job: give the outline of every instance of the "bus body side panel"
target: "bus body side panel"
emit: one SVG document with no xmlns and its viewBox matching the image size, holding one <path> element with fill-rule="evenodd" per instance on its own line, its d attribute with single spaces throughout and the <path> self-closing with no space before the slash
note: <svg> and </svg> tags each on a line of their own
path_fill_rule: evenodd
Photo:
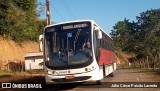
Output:
<svg viewBox="0 0 160 91">
<path fill-rule="evenodd" d="M 100 55 L 99 64 L 98 62 L 99 66 L 102 66 L 104 64 L 111 64 L 116 61 L 114 61 L 115 59 L 116 58 L 112 56 L 115 56 L 112 51 L 106 50 L 104 49 L 100 49 Z"/>
</svg>

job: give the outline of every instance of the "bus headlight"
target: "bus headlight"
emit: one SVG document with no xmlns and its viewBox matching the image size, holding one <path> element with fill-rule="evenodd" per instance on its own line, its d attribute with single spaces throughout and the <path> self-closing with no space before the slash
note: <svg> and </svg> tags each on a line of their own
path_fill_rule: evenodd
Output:
<svg viewBox="0 0 160 91">
<path fill-rule="evenodd" d="M 51 58 L 47 57 L 47 61 L 51 60 L 49 59 Z"/>
<path fill-rule="evenodd" d="M 52 74 L 55 74 L 57 72 L 53 71 L 52 70 Z"/>
<path fill-rule="evenodd" d="M 48 70 L 47 73 L 48 74 L 52 74 L 52 71 Z"/>
<path fill-rule="evenodd" d="M 85 67 L 85 71 L 88 71 L 90 69 L 86 68 Z"/>
<path fill-rule="evenodd" d="M 57 72 L 49 70 L 48 69 L 47 74 L 55 74 Z"/>
<path fill-rule="evenodd" d="M 92 66 L 91 68 L 87 67 L 89 68 L 85 68 L 85 71 L 91 71 L 96 67 Z"/>
</svg>

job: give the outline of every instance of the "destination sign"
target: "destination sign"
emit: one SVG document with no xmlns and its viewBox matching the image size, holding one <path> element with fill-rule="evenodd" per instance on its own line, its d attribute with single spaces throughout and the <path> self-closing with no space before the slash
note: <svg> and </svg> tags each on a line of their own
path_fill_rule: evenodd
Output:
<svg viewBox="0 0 160 91">
<path fill-rule="evenodd" d="M 64 30 L 70 30 L 75 29 L 73 30 L 80 29 L 91 29 L 91 22 L 89 22 L 85 21 L 87 22 L 77 22 L 67 23 L 56 25 L 51 26 L 46 28 L 45 30 L 47 30 L 45 32 L 47 33 L 52 32 Z"/>
<path fill-rule="evenodd" d="M 80 24 L 70 25 L 62 26 L 62 30 L 71 29 L 79 28 L 83 28 L 88 26 L 88 24 L 84 23 L 85 24 Z"/>
</svg>

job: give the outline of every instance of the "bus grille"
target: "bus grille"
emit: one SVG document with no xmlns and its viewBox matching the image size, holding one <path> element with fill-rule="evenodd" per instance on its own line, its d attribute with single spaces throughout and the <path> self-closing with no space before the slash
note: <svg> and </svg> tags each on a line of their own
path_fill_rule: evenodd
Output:
<svg viewBox="0 0 160 91">
<path fill-rule="evenodd" d="M 52 81 L 57 82 L 66 82 L 79 81 L 87 80 L 88 79 L 92 77 L 90 76 L 83 76 L 81 77 L 76 77 L 73 79 L 67 79 L 63 78 L 57 79 L 52 79 Z"/>
</svg>

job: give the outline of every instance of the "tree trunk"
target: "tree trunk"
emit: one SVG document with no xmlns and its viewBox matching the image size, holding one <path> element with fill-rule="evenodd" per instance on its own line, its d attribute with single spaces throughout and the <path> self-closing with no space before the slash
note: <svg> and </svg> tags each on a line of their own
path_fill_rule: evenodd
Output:
<svg viewBox="0 0 160 91">
<path fill-rule="evenodd" d="M 139 65 L 140 63 L 140 69 L 142 69 L 142 64 L 141 59 Z"/>
<path fill-rule="evenodd" d="M 155 58 L 153 61 L 153 70 L 155 70 Z"/>
<path fill-rule="evenodd" d="M 153 60 L 153 70 L 155 70 L 155 65 L 157 57 L 156 55 Z"/>
<path fill-rule="evenodd" d="M 148 56 L 147 55 L 146 61 L 147 65 L 147 69 L 151 68 L 149 66 Z"/>
<path fill-rule="evenodd" d="M 158 53 L 158 57 L 157 61 L 158 63 L 158 67 L 160 67 L 160 53 Z"/>
<path fill-rule="evenodd" d="M 143 68 L 146 68 L 146 65 L 144 57 L 142 60 L 143 62 Z"/>
</svg>

